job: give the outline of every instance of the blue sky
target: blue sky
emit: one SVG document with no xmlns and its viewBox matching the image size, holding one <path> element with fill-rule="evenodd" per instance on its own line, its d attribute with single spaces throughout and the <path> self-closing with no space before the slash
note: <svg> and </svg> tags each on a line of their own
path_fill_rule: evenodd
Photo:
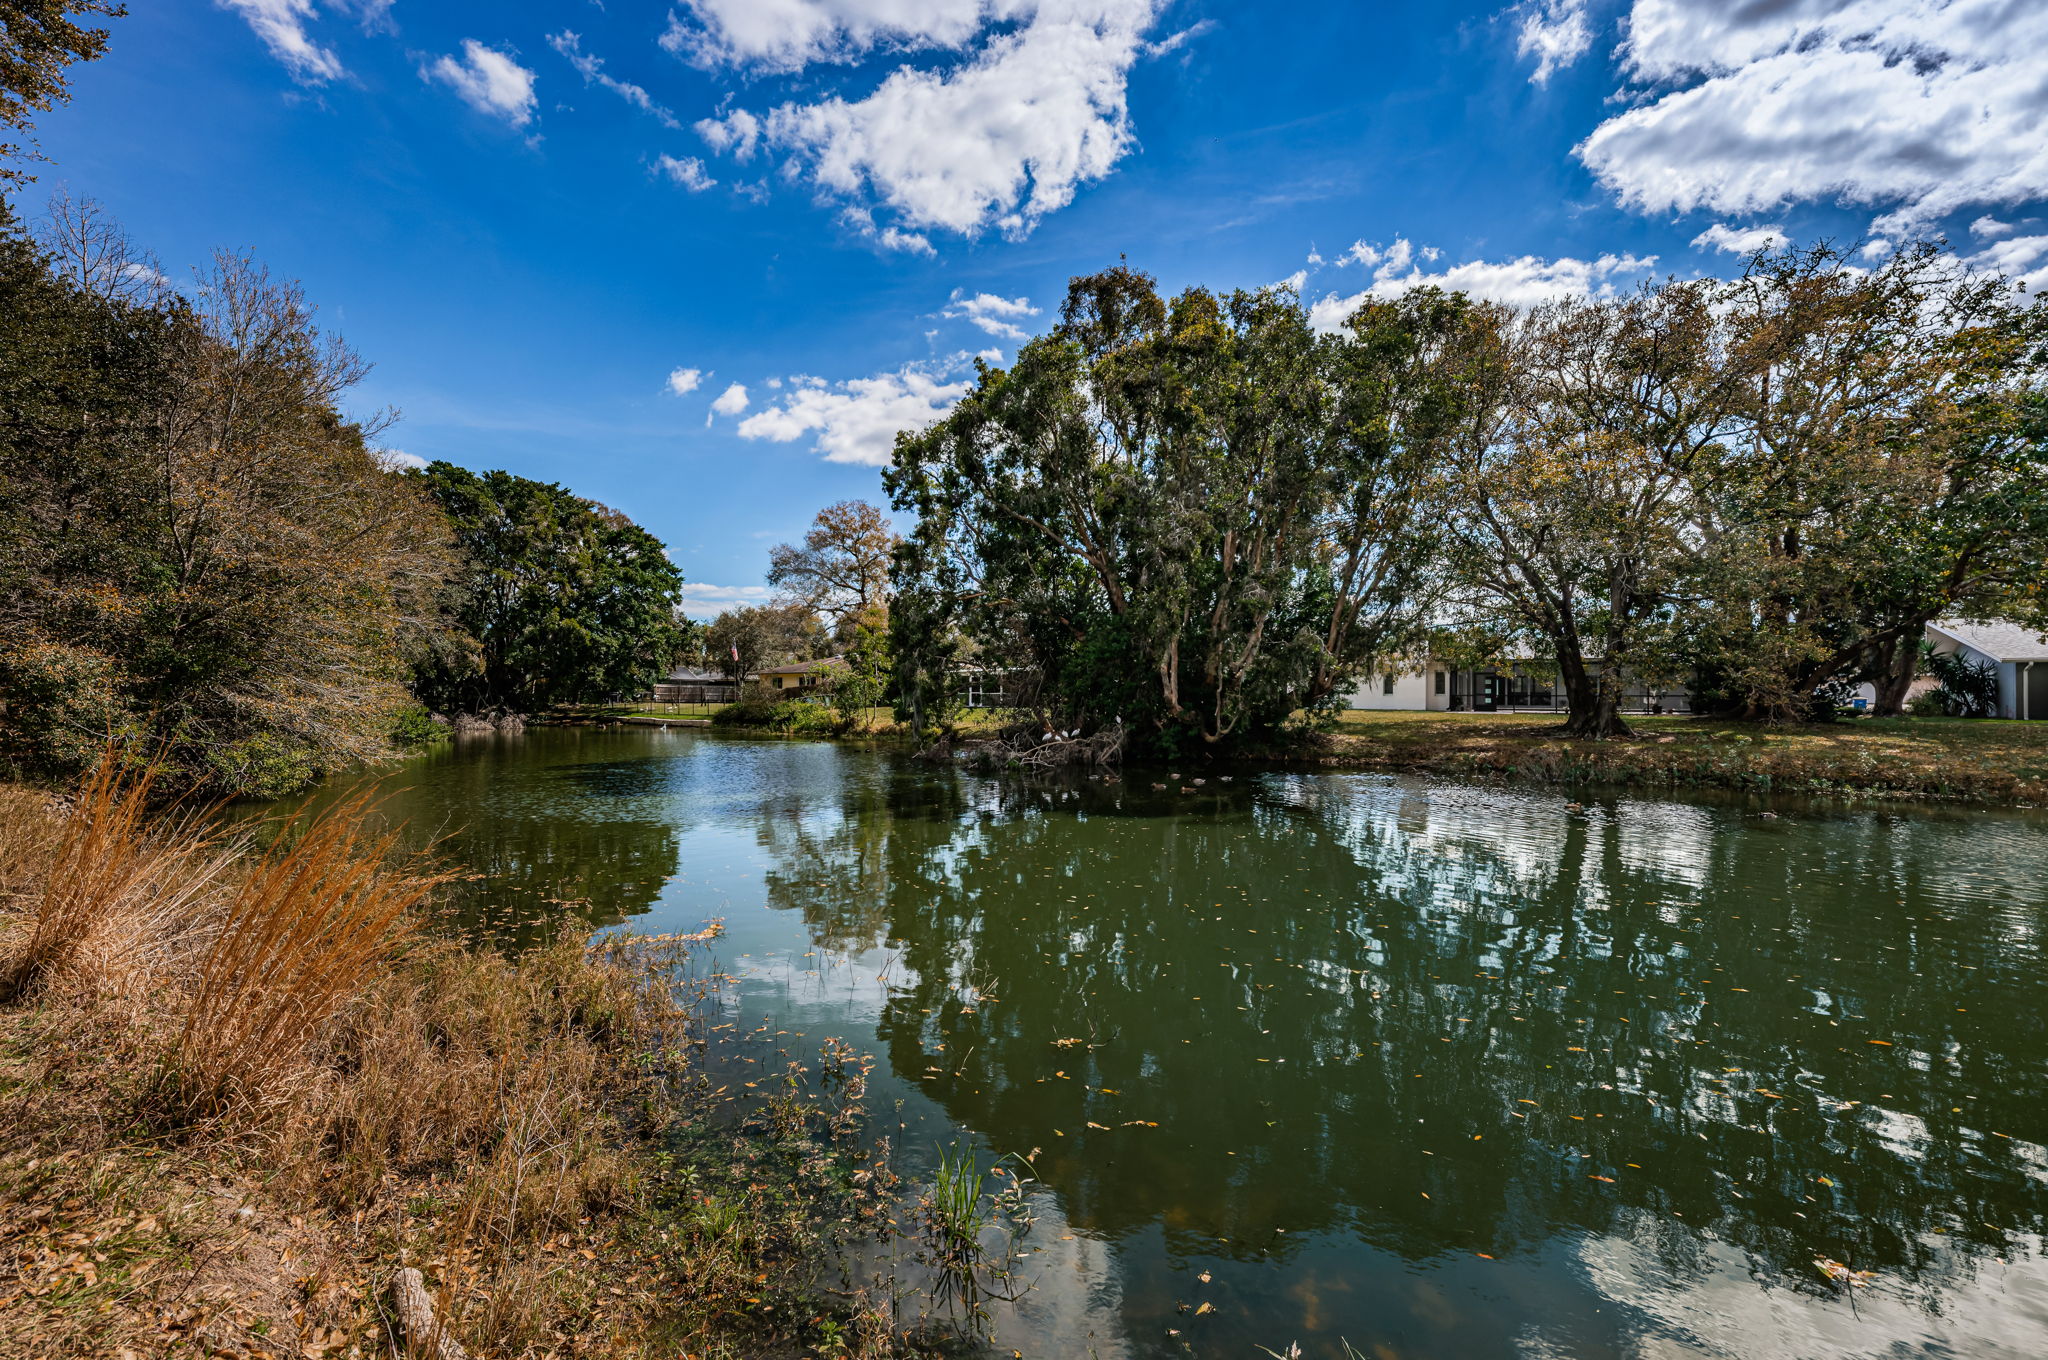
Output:
<svg viewBox="0 0 2048 1360">
<path fill-rule="evenodd" d="M 1898 240 L 1940 232 L 1981 265 L 2048 284 L 2048 5 L 2035 0 L 1534 0 L 1511 6 L 1131 0 L 500 0 L 160 0 L 115 23 L 108 57 L 75 73 L 73 104 L 40 119 L 41 184 L 101 199 L 176 277 L 216 247 L 246 247 L 304 284 L 325 317 L 377 366 L 352 403 L 403 412 L 387 441 L 403 453 L 553 480 L 625 511 L 662 537 L 692 583 L 693 613 L 759 597 L 767 551 L 834 499 L 875 498 L 891 431 L 944 411 L 979 351 L 1007 355 L 1052 317 L 1067 278 L 1128 257 L 1164 285 L 1259 286 L 1292 278 L 1327 321 L 1359 293 L 1437 281 L 1516 301 L 1734 268 L 1758 240 L 1834 238 L 1878 255 Z"/>
</svg>

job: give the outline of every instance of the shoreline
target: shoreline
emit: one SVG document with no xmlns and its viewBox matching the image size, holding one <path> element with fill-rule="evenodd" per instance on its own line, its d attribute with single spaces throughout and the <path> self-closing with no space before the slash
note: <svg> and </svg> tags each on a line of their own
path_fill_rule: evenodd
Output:
<svg viewBox="0 0 2048 1360">
<path fill-rule="evenodd" d="M 1675 715 L 1630 718 L 1637 735 L 1604 741 L 1563 738 L 1555 716 L 1350 710 L 1326 729 L 1298 731 L 1274 745 L 1207 758 L 1217 765 L 1241 768 L 1352 770 L 1431 775 L 1543 786 L 1654 790 L 1720 789 L 1760 795 L 1840 795 L 1994 808 L 2048 807 L 2048 722 L 1927 718 L 1847 718 L 1834 723 L 1782 727 Z M 908 733 L 892 721 L 839 732 L 812 726 L 789 732 L 770 725 L 715 724 L 712 720 L 620 714 L 575 719 L 633 725 L 711 727 L 763 736 L 815 738 L 907 752 L 917 749 Z"/>
</svg>

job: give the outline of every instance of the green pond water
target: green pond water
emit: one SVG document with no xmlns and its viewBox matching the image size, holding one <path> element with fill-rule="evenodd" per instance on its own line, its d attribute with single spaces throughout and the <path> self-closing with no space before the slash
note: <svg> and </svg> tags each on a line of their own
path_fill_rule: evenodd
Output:
<svg viewBox="0 0 2048 1360">
<path fill-rule="evenodd" d="M 970 774 L 838 745 L 679 731 L 566 729 L 456 744 L 402 768 L 388 809 L 478 873 L 475 905 L 534 934 L 568 913 L 649 930 L 686 930 L 723 917 L 724 1019 L 800 1046 L 837 1035 L 880 1057 L 872 1104 L 912 1163 L 938 1145 L 971 1148 L 983 1163 L 1033 1150 L 1042 1188 L 1022 1301 L 993 1316 L 1000 1354 L 1255 1357 L 1299 1343 L 1304 1355 L 1392 1357 L 2038 1357 L 2048 1353 L 2048 967 L 2048 821 L 2027 812 L 1742 802 L 1636 798 L 1352 774 L 1135 772 L 1119 784 Z M 1862 1289 L 1830 1282 L 1820 1260 L 1874 1273 Z"/>
</svg>

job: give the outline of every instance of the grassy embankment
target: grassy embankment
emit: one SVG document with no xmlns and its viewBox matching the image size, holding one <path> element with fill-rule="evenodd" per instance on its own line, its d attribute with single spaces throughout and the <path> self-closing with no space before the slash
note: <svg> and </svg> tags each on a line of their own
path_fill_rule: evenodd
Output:
<svg viewBox="0 0 2048 1360">
<path fill-rule="evenodd" d="M 1631 717 L 1635 738 L 1605 742 L 1569 741 L 1560 736 L 1561 718 L 1548 714 L 1488 714 L 1350 710 L 1339 714 L 1332 729 L 1269 753 L 1278 762 L 1562 783 L 1596 783 L 1655 788 L 1715 787 L 1762 792 L 1855 793 L 2003 804 L 2048 804 L 2048 724 L 1921 717 L 1847 719 L 1828 725 L 1778 726 L 1678 716 Z M 908 730 L 885 708 L 870 709 L 850 720 L 829 707 L 790 701 L 727 706 L 709 711 L 718 724 L 791 734 L 908 741 Z M 953 725 L 956 737 L 990 733 L 1017 715 L 978 710 L 961 715 Z M 671 706 L 641 705 L 591 711 L 589 716 L 677 717 Z"/>
<path fill-rule="evenodd" d="M 1561 783 L 1599 783 L 1653 788 L 1720 787 L 1763 792 L 1843 792 L 2005 804 L 2048 803 L 2048 723 L 1932 718 L 1853 719 L 1830 724 L 1780 727 L 1676 716 L 1629 718 L 1635 738 L 1602 742 L 1564 740 L 1556 716 L 1353 711 L 1342 714 L 1333 731 L 1302 757 L 1324 765 Z"/>
<path fill-rule="evenodd" d="M 432 1346 L 404 1335 L 390 1302 L 399 1269 L 422 1269 L 446 1330 L 479 1356 L 897 1354 L 907 1347 L 880 1309 L 824 1290 L 831 1234 L 860 1233 L 883 1215 L 885 1171 L 866 1163 L 850 1139 L 866 1068 L 838 1044 L 821 1074 L 790 1062 L 762 1092 L 717 1089 L 692 1060 L 702 1043 L 674 964 L 691 939 L 570 939 L 515 957 L 448 937 L 428 924 L 439 876 L 364 829 L 362 805 L 285 828 L 270 848 L 202 833 L 198 820 L 153 814 L 146 779 L 103 771 L 66 805 L 43 793 L 0 785 L 0 1355 L 371 1357 L 434 1354 Z"/>
</svg>

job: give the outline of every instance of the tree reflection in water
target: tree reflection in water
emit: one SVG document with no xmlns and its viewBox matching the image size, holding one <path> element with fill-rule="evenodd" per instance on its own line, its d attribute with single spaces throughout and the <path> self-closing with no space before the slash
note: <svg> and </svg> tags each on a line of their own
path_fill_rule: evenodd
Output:
<svg viewBox="0 0 2048 1360">
<path fill-rule="evenodd" d="M 1098 785 L 984 781 L 906 768 L 846 787 L 838 807 L 791 804 L 758 824 L 775 861 L 768 901 L 801 913 L 816 944 L 843 952 L 890 942 L 905 968 L 878 1030 L 892 1064 L 1002 1153 L 1031 1150 L 1075 1231 L 1124 1240 L 1158 1229 L 1164 1253 L 1281 1261 L 1335 1232 L 1409 1260 L 1510 1255 L 1570 1234 L 1622 1237 L 1678 1278 L 1708 1271 L 1734 1247 L 1761 1282 L 1832 1297 L 1816 1259 L 1850 1262 L 1931 1311 L 1982 1262 L 2032 1251 L 2047 1209 L 2039 885 L 2048 875 L 2038 824 L 1870 812 L 1818 812 L 1765 821 L 1734 806 L 1616 801 L 1570 810 L 1561 797 L 1365 778 L 1271 777 L 1182 796 Z"/>
<path fill-rule="evenodd" d="M 379 816 L 404 825 L 408 846 L 428 849 L 465 873 L 446 895 L 455 923 L 524 948 L 551 938 L 568 924 L 612 926 L 648 912 L 679 868 L 681 835 L 688 829 L 673 797 L 678 771 L 668 752 L 637 730 L 564 729 L 544 733 L 544 740 L 491 736 L 458 739 L 384 776 L 336 783 L 290 803 L 248 806 L 241 812 L 263 817 L 346 799 L 370 781 L 380 790 Z"/>
<path fill-rule="evenodd" d="M 773 1033 L 879 1044 L 889 1063 L 877 1078 L 942 1145 L 963 1129 L 997 1155 L 1030 1152 L 1051 1191 L 1039 1328 L 1007 1322 L 1033 1353 L 1246 1355 L 1299 1338 L 1312 1356 L 1336 1354 L 1338 1336 L 1403 1357 L 1961 1354 L 2048 1354 L 2048 1273 L 2037 1258 L 2048 1194 L 2042 921 L 2048 840 L 2038 815 L 1813 807 L 1768 820 L 1738 803 L 1601 799 L 1370 776 L 1252 775 L 1154 794 L 1145 775 L 1117 785 L 977 777 L 837 745 L 582 729 L 448 747 L 400 771 L 388 809 L 479 874 L 470 907 L 533 939 L 569 913 L 681 930 L 727 915 L 734 1006 Z M 1878 1274 L 1853 1301 L 1814 1266 L 1820 1258 Z"/>
</svg>

